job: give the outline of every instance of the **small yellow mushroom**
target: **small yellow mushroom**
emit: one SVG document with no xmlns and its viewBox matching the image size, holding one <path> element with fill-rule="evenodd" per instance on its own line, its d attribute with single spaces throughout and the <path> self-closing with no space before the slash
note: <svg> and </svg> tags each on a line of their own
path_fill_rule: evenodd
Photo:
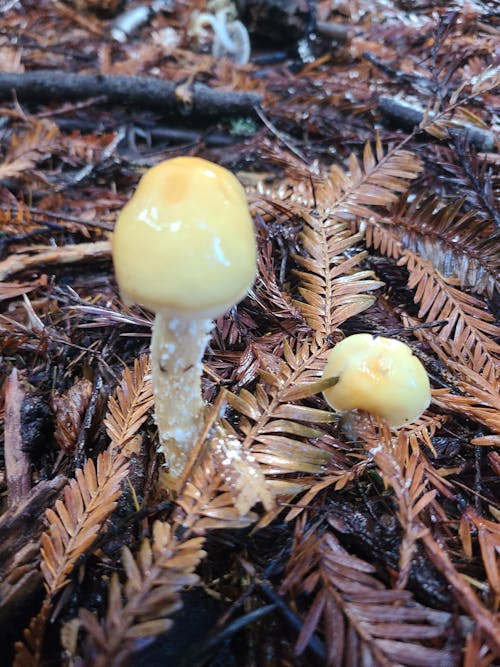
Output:
<svg viewBox="0 0 500 667">
<path fill-rule="evenodd" d="M 400 427 L 416 420 L 430 404 L 431 397 L 429 380 L 424 367 L 408 346 L 400 341 L 383 337 L 374 337 L 369 334 L 357 334 L 348 337 L 336 345 L 329 353 L 323 378 L 338 377 L 338 383 L 323 392 L 324 398 L 333 409 L 340 411 L 360 409 L 383 418 L 393 427 Z"/>
<path fill-rule="evenodd" d="M 165 456 L 169 477 L 173 482 L 181 476 L 191 449 L 202 428 L 204 404 L 201 395 L 202 358 L 213 326 L 212 319 L 222 314 L 244 297 L 254 280 L 256 269 L 256 246 L 253 226 L 243 187 L 232 173 L 220 166 L 196 157 L 178 157 L 163 162 L 152 168 L 143 176 L 134 195 L 121 212 L 113 234 L 112 247 L 116 278 L 124 299 L 142 305 L 156 313 L 151 342 L 152 379 L 155 398 L 155 418 L 159 430 L 160 448 Z"/>
</svg>

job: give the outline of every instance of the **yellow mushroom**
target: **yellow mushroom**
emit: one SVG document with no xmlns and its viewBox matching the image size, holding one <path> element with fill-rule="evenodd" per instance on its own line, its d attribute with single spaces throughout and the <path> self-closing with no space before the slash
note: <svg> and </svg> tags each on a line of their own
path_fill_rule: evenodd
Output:
<svg viewBox="0 0 500 667">
<path fill-rule="evenodd" d="M 329 353 L 323 378 L 338 377 L 338 382 L 323 392 L 324 397 L 331 407 L 339 411 L 360 409 L 383 418 L 393 427 L 399 427 L 415 421 L 429 405 L 431 397 L 429 380 L 424 367 L 408 346 L 400 341 L 383 337 L 374 337 L 369 334 L 357 334 L 346 338 L 335 346 Z"/>
<path fill-rule="evenodd" d="M 143 176 L 134 195 L 121 212 L 114 231 L 112 245 L 116 278 L 123 298 L 141 305 L 155 312 L 151 346 L 152 377 L 155 400 L 155 418 L 159 430 L 160 448 L 164 453 L 170 477 L 173 481 L 182 474 L 191 448 L 202 427 L 204 404 L 201 395 L 202 358 L 213 326 L 212 319 L 222 314 L 243 298 L 252 284 L 256 273 L 256 246 L 253 226 L 243 187 L 232 173 L 220 166 L 196 157 L 178 157 L 163 162 L 152 168 Z"/>
</svg>

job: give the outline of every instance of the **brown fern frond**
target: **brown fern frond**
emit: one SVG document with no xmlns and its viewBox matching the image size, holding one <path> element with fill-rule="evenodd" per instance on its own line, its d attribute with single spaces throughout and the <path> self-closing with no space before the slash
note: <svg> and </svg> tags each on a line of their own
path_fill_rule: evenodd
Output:
<svg viewBox="0 0 500 667">
<path fill-rule="evenodd" d="M 117 500 L 121 493 L 121 483 L 127 474 L 130 467 L 126 455 L 113 456 L 113 452 L 108 449 L 98 456 L 97 467 L 91 459 L 82 468 L 76 471 L 75 478 L 64 488 L 64 500 L 57 500 L 54 509 L 48 509 L 46 516 L 50 527 L 41 535 L 41 553 L 42 557 L 41 568 L 48 594 L 52 596 L 67 584 L 76 562 L 90 547 L 104 523 L 116 506 Z M 133 452 L 129 448 L 128 455 Z"/>
<path fill-rule="evenodd" d="M 379 222 L 384 225 L 393 226 L 402 243 L 403 247 L 418 253 L 421 257 L 431 262 L 436 270 L 446 277 L 457 277 L 462 288 L 468 288 L 477 293 L 492 296 L 495 290 L 500 290 L 500 231 L 492 231 L 490 222 L 477 217 L 473 211 L 462 213 L 463 200 L 458 200 L 445 206 L 441 205 L 437 198 L 420 195 L 411 201 L 404 199 L 390 215 Z"/>
<path fill-rule="evenodd" d="M 183 540 L 176 538 L 172 525 L 157 520 L 153 526 L 153 540 L 144 539 L 135 558 L 127 547 L 123 547 L 122 562 L 125 570 L 126 582 L 122 589 L 116 574 L 111 578 L 107 613 L 102 625 L 88 610 L 80 609 L 80 621 L 94 644 L 93 665 L 122 664 L 123 657 L 132 655 L 135 640 L 159 635 L 169 630 L 173 623 L 168 617 L 181 606 L 180 591 L 186 586 L 197 584 L 198 577 L 193 571 L 206 554 L 202 549 L 205 538 L 199 537 Z"/>
<path fill-rule="evenodd" d="M 257 515 L 251 512 L 241 515 L 234 502 L 232 492 L 225 490 L 225 482 L 221 474 L 217 472 L 216 465 L 209 453 L 195 468 L 176 499 L 178 507 L 175 516 L 175 521 L 190 533 L 203 536 L 208 529 L 237 528 L 249 526 L 257 519 Z"/>
<path fill-rule="evenodd" d="M 40 667 L 42 659 L 42 652 L 46 626 L 49 619 L 51 608 L 50 600 L 47 597 L 44 601 L 40 610 L 36 616 L 32 618 L 28 626 L 23 630 L 23 641 L 16 642 L 15 647 L 15 656 L 11 667 Z"/>
<path fill-rule="evenodd" d="M 439 109 L 438 105 L 434 105 L 434 109 L 427 109 L 419 126 L 422 130 L 441 140 L 449 138 L 453 130 L 460 129 L 469 129 L 474 126 L 485 128 L 485 123 L 473 113 L 464 106 L 478 96 L 493 90 L 500 85 L 500 73 L 497 68 L 487 67 L 479 76 L 475 76 L 472 80 L 466 80 L 456 89 L 443 109 Z"/>
<path fill-rule="evenodd" d="M 478 514 L 469 506 L 465 511 L 463 516 L 474 528 L 477 533 L 477 537 L 480 549 L 483 564 L 492 593 L 495 598 L 492 605 L 495 610 L 498 610 L 500 603 L 500 523 L 486 519 Z"/>
<path fill-rule="evenodd" d="M 500 346 L 493 340 L 500 335 L 500 328 L 494 322 L 494 317 L 488 310 L 485 303 L 477 298 L 452 286 L 433 265 L 430 261 L 424 259 L 417 253 L 404 248 L 399 236 L 392 229 L 382 226 L 377 222 L 371 221 L 365 224 L 365 236 L 367 244 L 390 257 L 398 259 L 398 264 L 406 267 L 409 273 L 408 286 L 415 290 L 414 302 L 421 306 L 417 317 L 426 322 L 446 320 L 446 324 L 434 327 L 431 334 L 423 329 L 418 332 L 419 337 L 423 337 L 437 350 L 441 346 L 440 355 L 446 363 L 450 357 L 450 352 L 458 354 L 458 361 L 466 360 L 468 367 L 479 373 L 493 383 L 498 375 L 498 361 L 497 356 L 500 352 Z"/>
<path fill-rule="evenodd" d="M 325 663 L 331 667 L 340 667 L 346 664 L 368 664 L 386 665 L 447 664 L 451 667 L 459 665 L 459 655 L 445 648 L 451 615 L 415 604 L 407 592 L 387 589 L 374 577 L 375 567 L 345 551 L 331 532 L 322 534 L 315 527 L 305 532 L 299 520 L 295 536 L 295 543 L 281 590 L 297 599 L 305 595 L 312 596 L 296 646 L 297 653 L 303 652 L 314 632 L 321 631 L 325 639 L 327 653 Z M 433 642 L 433 649 L 426 645 L 431 638 Z"/>
<path fill-rule="evenodd" d="M 46 119 L 42 119 L 31 123 L 31 125 L 26 131 L 12 136 L 8 150 L 2 163 L 0 163 L 0 179 L 16 177 L 34 168 L 37 163 L 42 161 L 47 158 L 58 145 L 59 141 L 59 130 L 56 124 Z"/>
<path fill-rule="evenodd" d="M 370 425 L 364 419 L 360 419 L 357 430 L 366 448 L 371 455 L 385 483 L 393 489 L 398 506 L 397 514 L 403 533 L 400 549 L 399 575 L 396 588 L 404 589 L 407 583 L 412 559 L 418 541 L 426 530 L 418 516 L 436 496 L 436 490 L 427 490 L 427 481 L 425 475 L 425 466 L 417 450 L 411 451 L 408 438 L 404 430 L 400 430 L 397 437 L 392 438 L 388 425 Z"/>
<path fill-rule="evenodd" d="M 307 256 L 295 255 L 295 260 L 304 270 L 295 271 L 300 281 L 299 292 L 303 300 L 295 300 L 293 304 L 299 308 L 310 327 L 325 338 L 338 328 L 343 322 L 366 309 L 374 302 L 374 298 L 370 293 L 384 284 L 377 280 L 371 271 L 360 271 L 356 269 L 366 255 L 363 251 L 348 258 L 344 253 L 355 246 L 362 239 L 360 234 L 352 234 L 349 223 L 328 218 L 320 218 L 304 212 L 302 216 L 304 223 L 301 241 Z"/>
<path fill-rule="evenodd" d="M 216 467 L 233 499 L 234 504 L 241 516 L 247 515 L 252 507 L 260 502 L 267 511 L 274 509 L 275 503 L 271 492 L 267 485 L 265 477 L 253 455 L 244 449 L 242 444 L 228 424 L 223 428 L 217 428 L 211 443 L 211 454 Z"/>
<path fill-rule="evenodd" d="M 280 371 L 275 375 L 261 371 L 262 381 L 257 384 L 254 394 L 243 389 L 238 396 L 228 392 L 228 403 L 240 414 L 239 429 L 243 435 L 243 445 L 263 467 L 264 472 L 268 475 L 303 472 L 313 474 L 324 472 L 333 454 L 325 448 L 307 443 L 305 439 L 317 438 L 322 434 L 316 425 L 330 422 L 335 419 L 331 412 L 289 402 L 288 394 L 302 384 L 307 384 L 313 379 L 318 379 L 326 352 L 316 344 L 311 345 L 306 342 L 299 344 L 294 353 L 285 340 L 284 347 L 285 360 L 281 362 Z M 311 422 L 314 426 L 306 425 Z"/>
<path fill-rule="evenodd" d="M 404 427 L 404 432 L 412 452 L 417 456 L 419 461 L 424 467 L 426 478 L 433 487 L 442 495 L 449 498 L 454 497 L 451 489 L 451 485 L 429 461 L 421 449 L 421 445 L 427 447 L 435 457 L 436 455 L 435 449 L 431 439 L 449 418 L 445 415 L 438 415 L 427 412 L 413 424 Z"/>
<path fill-rule="evenodd" d="M 301 238 L 305 253 L 294 257 L 303 269 L 296 272 L 300 280 L 299 291 L 303 301 L 295 301 L 311 328 L 325 336 L 329 335 L 346 320 L 369 307 L 375 299 L 369 293 L 382 285 L 370 271 L 355 270 L 366 255 L 361 252 L 347 258 L 346 252 L 353 249 L 361 239 L 361 235 L 352 233 L 349 221 L 356 217 L 366 218 L 372 214 L 371 206 L 388 206 L 396 201 L 399 194 L 407 189 L 409 181 L 417 176 L 422 167 L 414 154 L 400 149 L 384 154 L 380 141 L 377 138 L 375 158 L 369 143 L 365 146 L 362 168 L 354 154 L 350 158 L 350 176 L 336 166 L 332 166 L 328 177 L 314 191 L 317 213 L 312 215 L 306 211 L 298 212 L 305 223 Z"/>
<path fill-rule="evenodd" d="M 499 397 L 493 386 L 484 380 L 480 375 L 469 370 L 467 366 L 461 366 L 457 364 L 455 368 L 461 368 L 463 373 L 462 377 L 466 377 L 469 372 L 469 380 L 462 380 L 458 381 L 458 387 L 465 395 L 456 394 L 447 389 L 439 389 L 433 390 L 433 401 L 438 405 L 454 412 L 460 413 L 487 426 L 495 435 L 500 435 L 500 418 Z M 480 444 L 476 438 L 476 444 Z M 489 441 L 483 444 L 491 444 Z"/>
<path fill-rule="evenodd" d="M 97 458 L 97 466 L 90 458 L 82 469 L 76 470 L 75 477 L 64 489 L 64 500 L 58 500 L 54 508 L 47 511 L 48 530 L 41 535 L 42 572 L 48 594 L 52 596 L 66 584 L 77 560 L 91 546 L 103 524 L 114 509 L 121 492 L 121 483 L 128 473 L 130 456 L 138 450 L 136 434 L 145 419 L 152 400 L 148 361 L 143 357 L 135 361 L 134 371 L 125 368 L 120 386 L 117 390 L 117 398 L 110 398 L 108 415 L 105 422 L 112 444 Z"/>
<path fill-rule="evenodd" d="M 106 430 L 111 440 L 111 446 L 122 451 L 126 450 L 127 445 L 135 436 L 138 430 L 146 418 L 148 412 L 152 406 L 154 401 L 151 381 L 149 359 L 144 355 L 134 361 L 134 369 L 125 368 L 121 382 L 116 392 L 116 398 L 110 397 L 108 411 L 105 421 Z"/>
</svg>

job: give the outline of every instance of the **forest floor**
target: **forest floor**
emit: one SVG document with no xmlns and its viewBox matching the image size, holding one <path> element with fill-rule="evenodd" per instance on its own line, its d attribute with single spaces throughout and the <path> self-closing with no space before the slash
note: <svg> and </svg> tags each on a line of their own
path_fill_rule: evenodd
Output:
<svg viewBox="0 0 500 667">
<path fill-rule="evenodd" d="M 437 2 L 394 0 L 296 1 L 248 0 L 235 7 L 229 0 L 151 3 L 137 13 L 141 3 L 109 0 L 0 0 L 0 310 L 1 376 L 0 657 L 1 665 L 175 665 L 179 667 L 383 666 L 486 667 L 500 660 L 500 460 L 499 323 L 500 191 L 498 141 L 500 19 L 494 2 Z M 204 426 L 176 491 L 163 488 L 149 362 L 152 313 L 122 301 L 113 273 L 110 238 L 117 216 L 147 168 L 177 155 L 198 155 L 232 170 L 245 187 L 256 231 L 258 258 L 255 284 L 242 302 L 217 319 L 203 362 Z M 335 413 L 323 399 L 320 379 L 329 349 L 356 332 L 385 336 L 405 342 L 426 368 L 432 387 L 432 404 L 418 420 L 398 429 L 364 412 Z M 246 29 L 250 32 L 250 54 L 244 52 Z"/>
</svg>

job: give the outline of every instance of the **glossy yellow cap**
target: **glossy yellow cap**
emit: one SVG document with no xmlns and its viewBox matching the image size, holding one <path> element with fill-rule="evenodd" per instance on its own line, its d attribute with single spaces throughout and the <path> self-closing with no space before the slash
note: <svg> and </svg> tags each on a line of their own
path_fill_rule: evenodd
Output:
<svg viewBox="0 0 500 667">
<path fill-rule="evenodd" d="M 123 209 L 117 221 L 112 241 L 113 258 L 116 278 L 123 297 L 157 312 L 171 313 L 178 317 L 216 317 L 243 298 L 253 282 L 256 271 L 256 246 L 253 225 L 243 188 L 234 175 L 223 167 L 197 157 L 178 157 L 163 162 L 150 169 L 142 178 L 133 196 Z"/>
<path fill-rule="evenodd" d="M 430 404 L 431 395 L 429 379 L 423 366 L 407 345 L 397 340 L 381 337 L 374 337 L 369 334 L 358 334 L 348 337 L 334 347 L 329 353 L 323 377 L 339 377 L 338 383 L 325 391 L 323 395 L 331 407 L 340 411 L 360 409 L 383 418 L 393 427 L 400 427 L 417 419 Z"/>
</svg>

